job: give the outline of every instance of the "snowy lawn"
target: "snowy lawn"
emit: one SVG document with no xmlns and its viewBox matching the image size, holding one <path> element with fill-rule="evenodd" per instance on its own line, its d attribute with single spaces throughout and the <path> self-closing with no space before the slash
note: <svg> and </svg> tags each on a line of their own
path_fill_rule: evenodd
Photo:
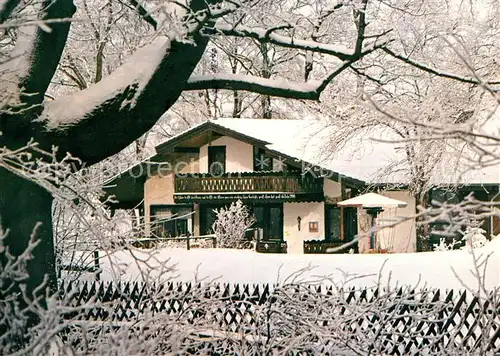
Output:
<svg viewBox="0 0 500 356">
<path fill-rule="evenodd" d="M 463 284 L 456 278 L 453 269 L 467 286 L 476 290 L 479 284 L 472 273 L 474 267 L 472 255 L 467 251 L 456 251 L 401 254 L 373 254 L 353 255 L 343 254 L 333 255 L 312 254 L 308 255 L 262 254 L 247 250 L 209 249 L 193 249 L 189 251 L 175 248 L 166 248 L 155 250 L 125 250 L 117 251 L 110 255 L 101 257 L 102 280 L 116 280 L 129 281 L 145 279 L 156 280 L 160 274 L 161 266 L 175 267 L 175 271 L 164 273 L 161 279 L 174 278 L 179 281 L 210 280 L 227 283 L 282 283 L 293 279 L 310 282 L 316 282 L 325 277 L 329 279 L 326 283 L 342 283 L 346 281 L 349 286 L 373 286 L 377 281 L 380 270 L 382 285 L 407 285 L 420 287 L 445 288 L 464 288 Z M 484 256 L 491 254 L 486 271 L 485 286 L 489 289 L 500 286 L 500 237 L 483 247 L 475 250 L 476 256 Z"/>
</svg>

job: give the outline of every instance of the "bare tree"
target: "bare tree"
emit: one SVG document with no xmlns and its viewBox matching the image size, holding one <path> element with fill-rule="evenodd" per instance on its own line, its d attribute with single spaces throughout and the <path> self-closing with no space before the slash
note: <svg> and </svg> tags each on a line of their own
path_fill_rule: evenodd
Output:
<svg viewBox="0 0 500 356">
<path fill-rule="evenodd" d="M 123 149 L 153 126 L 162 114 L 171 107 L 185 90 L 223 89 L 252 91 L 262 94 L 292 98 L 317 99 L 328 83 L 355 62 L 384 46 L 385 42 L 366 39 L 363 33 L 350 48 L 340 48 L 334 45 L 295 40 L 285 34 L 277 36 L 277 32 L 259 28 L 240 30 L 237 25 L 219 27 L 218 20 L 229 14 L 248 14 L 266 4 L 262 1 L 238 2 L 206 2 L 193 0 L 184 8 L 172 3 L 158 25 L 159 34 L 156 39 L 130 57 L 125 64 L 97 83 L 79 92 L 50 101 L 43 101 L 44 95 L 58 65 L 67 40 L 70 24 L 75 8 L 71 0 L 43 1 L 40 10 L 40 19 L 50 24 L 50 33 L 45 28 L 31 27 L 19 32 L 16 50 L 22 53 L 17 60 L 8 62 L 8 70 L 3 71 L 2 85 L 11 95 L 1 115 L 1 143 L 14 150 L 22 146 L 32 138 L 43 148 L 57 147 L 58 158 L 69 152 L 87 165 L 94 164 Z M 223 33 L 227 35 L 250 36 L 261 42 L 270 42 L 290 48 L 305 49 L 333 56 L 337 61 L 330 73 L 321 80 L 305 85 L 270 79 L 262 79 L 249 76 L 222 74 L 203 76 L 191 74 L 202 57 L 208 42 L 207 33 Z M 1 191 L 0 214 L 4 228 L 10 230 L 6 240 L 14 255 L 19 255 L 26 247 L 27 240 L 34 225 L 41 221 L 37 234 L 41 242 L 29 266 L 31 290 L 48 274 L 51 287 L 56 286 L 51 220 L 52 196 L 43 188 L 2 168 L 0 172 Z M 4 10 L 4 15 L 13 15 L 12 11 Z M 356 45 L 361 40 L 362 46 Z"/>
<path fill-rule="evenodd" d="M 406 183 L 421 209 L 426 209 L 430 204 L 429 190 L 435 187 L 459 181 L 466 172 L 498 164 L 496 138 L 485 139 L 495 130 L 497 103 L 498 68 L 493 58 L 498 54 L 497 5 L 492 2 L 481 4 L 474 2 L 452 4 L 447 1 L 429 3 L 425 1 L 407 2 L 403 5 L 392 1 L 383 1 L 379 7 L 368 6 L 366 11 L 354 13 L 355 19 L 378 19 L 369 23 L 381 32 L 391 28 L 397 34 L 382 52 L 354 64 L 326 89 L 320 104 L 306 103 L 299 111 L 295 102 L 286 103 L 302 115 L 326 117 L 332 132 L 328 148 L 324 153 L 325 158 L 331 158 L 347 146 L 352 150 L 354 141 L 372 139 L 391 143 L 391 148 L 386 153 L 395 157 L 392 162 L 368 179 L 384 183 Z M 428 249 L 429 226 L 419 225 L 418 240 L 419 250 Z M 324 22 L 316 21 L 315 32 L 328 36 Z M 334 17 L 341 7 L 330 14 L 326 9 L 321 10 L 327 25 L 330 16 Z M 485 5 L 489 10 L 488 14 L 482 13 Z"/>
<path fill-rule="evenodd" d="M 61 60 L 75 7 L 70 0 L 36 2 L 6 1 L 0 5 L 0 25 L 13 30 L 8 54 L 0 67 L 2 94 L 0 121 L 0 147 L 1 289 L 3 311 L 11 312 L 3 321 L 11 322 L 11 333 L 2 333 L 7 327 L 2 323 L 0 342 L 6 353 L 16 353 L 27 325 L 35 327 L 35 344 L 29 345 L 28 351 L 43 353 L 36 345 L 47 346 L 53 336 L 67 326 L 59 323 L 66 309 L 50 308 L 56 300 L 47 296 L 57 288 L 56 276 L 52 210 L 54 198 L 72 202 L 86 197 L 73 191 L 66 180 L 70 173 L 100 162 L 123 149 L 153 126 L 161 116 L 174 105 L 183 92 L 194 90 L 244 90 L 267 96 L 309 100 L 318 100 L 328 84 L 350 71 L 365 79 L 375 78 L 372 72 L 362 66 L 370 55 L 383 51 L 389 57 L 419 71 L 489 89 L 494 83 L 481 79 L 473 65 L 471 74 L 452 74 L 400 52 L 385 41 L 386 22 L 370 29 L 365 14 L 373 10 L 367 1 L 350 1 L 349 16 L 347 21 L 328 20 L 345 27 L 342 32 L 331 30 L 321 43 L 310 38 L 310 26 L 306 35 L 298 39 L 299 25 L 283 26 L 274 15 L 268 22 L 263 16 L 255 16 L 259 21 L 246 26 L 237 21 L 242 16 L 253 16 L 253 12 L 267 13 L 273 2 L 259 1 L 191 1 L 186 4 L 171 3 L 158 9 L 156 20 L 135 1 L 129 2 L 142 18 L 156 28 L 156 38 L 135 53 L 122 66 L 108 73 L 96 64 L 95 84 L 75 93 L 48 101 L 43 99 Z M 342 293 L 327 297 L 312 295 L 299 284 L 291 283 L 283 288 L 257 313 L 260 329 L 236 335 L 225 330 L 212 337 L 222 342 L 215 351 L 227 352 L 229 344 L 243 352 L 249 349 L 269 352 L 273 349 L 302 352 L 352 351 L 356 353 L 382 352 L 386 336 L 359 333 L 352 320 L 365 320 L 369 309 L 368 323 L 379 320 L 390 329 L 395 320 L 391 311 L 398 305 L 415 303 L 412 295 L 399 296 L 390 290 L 367 303 L 348 308 L 348 315 L 338 316 L 338 308 L 346 308 Z M 315 74 L 322 80 L 303 82 L 300 70 L 300 81 L 292 82 L 275 77 L 264 78 L 234 73 L 193 74 L 207 47 L 210 38 L 206 35 L 250 38 L 265 46 L 271 45 L 329 57 Z M 195 297 L 190 309 L 172 317 L 139 318 L 139 324 L 124 325 L 110 336 L 103 328 L 98 328 L 97 335 L 88 332 L 92 324 L 74 320 L 72 327 L 81 330 L 70 335 L 70 341 L 85 341 L 80 353 L 87 353 L 87 345 L 104 354 L 119 346 L 117 340 L 129 339 L 138 330 L 151 330 L 159 339 L 149 338 L 145 332 L 131 342 L 121 344 L 120 353 L 180 352 L 187 345 L 202 344 L 199 328 L 215 328 L 211 318 L 200 318 L 194 327 L 191 316 L 219 310 L 220 304 L 212 302 L 203 308 Z M 474 292 L 483 304 L 498 305 L 498 292 L 489 295 L 482 284 L 480 271 L 485 262 L 477 262 L 476 268 L 478 287 Z M 425 134 L 435 135 L 447 127 L 428 123 L 405 121 L 406 125 L 426 128 Z M 498 326 L 498 315 L 485 313 L 481 324 Z M 441 305 L 433 304 L 419 320 L 431 317 L 443 310 Z M 253 333 L 264 342 L 248 343 L 247 335 Z M 442 348 L 438 351 L 462 351 L 457 346 Z M 397 5 L 389 1 L 373 2 L 393 8 Z M 376 71 L 381 66 L 368 62 L 368 66 Z M 485 337 L 480 341 L 480 348 L 491 340 Z M 411 13 L 408 2 L 403 9 L 405 14 Z M 466 210 L 462 204 L 450 209 Z M 106 319 L 106 326 L 112 328 L 116 326 Z M 224 21 L 230 14 L 236 21 Z M 329 349 L 318 347 L 323 341 Z M 327 344 L 326 338 L 333 339 L 333 344 Z M 456 130 L 461 135 L 471 132 Z M 294 9 L 301 12 L 300 3 Z M 283 304 L 278 308 L 275 300 Z"/>
</svg>

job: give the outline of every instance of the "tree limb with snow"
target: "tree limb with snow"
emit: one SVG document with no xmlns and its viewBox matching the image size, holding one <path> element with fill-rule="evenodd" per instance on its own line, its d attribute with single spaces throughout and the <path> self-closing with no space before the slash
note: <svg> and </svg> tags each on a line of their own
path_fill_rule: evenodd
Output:
<svg viewBox="0 0 500 356">
<path fill-rule="evenodd" d="M 177 3 L 169 3 L 163 20 L 158 22 L 157 36 L 135 53 L 120 67 L 106 77 L 78 92 L 44 101 L 44 96 L 59 63 L 66 44 L 75 7 L 71 0 L 59 0 L 32 4 L 26 7 L 5 7 L 5 15 L 23 15 L 26 11 L 39 17 L 41 25 L 19 26 L 16 45 L 12 52 L 12 59 L 2 64 L 2 87 L 7 96 L 3 101 L 0 122 L 0 145 L 16 150 L 32 140 L 43 150 L 51 152 L 54 146 L 56 156 L 61 160 L 68 153 L 77 158 L 85 165 L 95 164 L 123 149 L 153 126 L 157 121 L 178 99 L 182 92 L 188 89 L 215 88 L 255 91 L 263 94 L 316 100 L 329 83 L 352 64 L 385 44 L 366 44 L 364 32 L 357 35 L 351 49 L 341 50 L 318 43 L 285 40 L 272 25 L 263 34 L 264 38 L 274 38 L 277 45 L 321 53 L 327 50 L 341 58 L 348 58 L 322 80 L 318 82 L 291 84 L 274 78 L 265 80 L 249 77 L 229 78 L 218 73 L 211 78 L 190 77 L 202 57 L 209 40 L 205 30 L 214 28 L 217 22 L 229 15 L 237 14 L 246 16 L 264 4 L 264 0 L 245 2 L 191 0 L 184 7 Z M 52 197 L 39 186 L 22 187 L 32 184 L 2 169 L 0 173 L 2 196 L 0 203 L 0 214 L 4 223 L 19 240 L 8 239 L 8 243 L 18 246 L 14 251 L 22 251 L 26 246 L 28 232 L 36 222 L 43 222 L 40 232 L 45 248 L 39 248 L 40 255 L 31 263 L 46 267 L 53 265 L 52 247 L 51 210 Z M 16 210 L 11 209 L 11 201 L 23 201 L 27 203 L 30 199 L 32 203 Z M 30 196 L 44 197 L 38 204 Z M 144 18 L 144 11 L 134 8 L 140 17 Z"/>
<path fill-rule="evenodd" d="M 300 3 L 292 9 L 291 28 L 280 19 L 290 14 L 274 13 L 274 0 L 235 1 L 195 0 L 184 2 L 169 2 L 159 8 L 160 17 L 155 20 L 156 31 L 147 44 L 130 56 L 124 64 L 101 79 L 99 70 L 94 84 L 87 86 L 77 73 L 73 73 L 83 90 L 51 100 L 44 100 L 66 45 L 75 8 L 72 0 L 62 0 L 21 3 L 17 1 L 7 0 L 0 4 L 0 20 L 3 28 L 16 28 L 15 46 L 1 63 L 0 146 L 13 153 L 29 144 L 36 143 L 37 151 L 32 152 L 38 166 L 62 161 L 67 157 L 76 157 L 79 163 L 70 167 L 75 172 L 87 165 L 95 164 L 120 151 L 146 132 L 177 102 L 182 93 L 189 90 L 216 89 L 243 90 L 286 98 L 317 100 L 337 80 L 356 66 L 356 74 L 364 73 L 366 78 L 385 77 L 386 73 L 376 74 L 380 69 L 391 70 L 384 62 L 371 63 L 389 44 L 390 25 L 382 23 L 373 28 L 367 16 L 376 21 L 378 8 L 377 1 L 348 1 L 338 9 L 338 16 L 347 16 L 343 22 L 328 18 L 323 29 L 315 29 L 314 39 L 310 39 L 311 28 L 303 25 L 307 20 Z M 35 225 L 39 243 L 27 263 L 30 278 L 26 280 L 28 291 L 46 295 L 45 288 L 37 289 L 43 282 L 54 293 L 56 286 L 52 207 L 54 202 L 54 191 L 28 174 L 11 170 L 2 160 L 0 170 L 0 216 L 2 227 L 9 232 L 3 241 L 13 256 L 22 256 L 30 244 L 30 236 Z M 319 80 L 315 81 L 302 73 L 291 79 L 284 78 L 288 73 L 257 78 L 252 75 L 214 73 L 208 76 L 194 74 L 210 41 L 210 36 L 225 35 L 255 40 L 259 43 L 328 56 Z M 132 1 L 132 10 L 150 25 L 154 15 Z M 417 63 L 392 56 L 407 66 L 420 71 L 431 72 Z M 253 26 L 240 24 L 247 18 L 252 18 Z M 280 6 L 289 9 L 289 2 L 281 2 Z M 45 183 L 55 177 L 42 177 Z M 491 81 L 478 81 L 483 86 Z M 447 76 L 459 80 L 460 76 Z M 22 22 L 23 16 L 30 21 Z M 399 77 L 397 70 L 392 76 Z M 232 15 L 232 21 L 225 22 Z M 321 37 L 319 31 L 326 31 Z"/>
</svg>

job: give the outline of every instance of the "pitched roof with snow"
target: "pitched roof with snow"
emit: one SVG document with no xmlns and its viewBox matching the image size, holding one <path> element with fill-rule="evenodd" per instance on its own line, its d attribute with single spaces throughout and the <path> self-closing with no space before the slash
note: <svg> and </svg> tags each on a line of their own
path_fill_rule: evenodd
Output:
<svg viewBox="0 0 500 356">
<path fill-rule="evenodd" d="M 345 149 L 340 152 L 334 153 L 330 152 L 330 137 L 332 128 L 321 122 L 314 120 L 237 119 L 219 119 L 212 123 L 239 132 L 269 143 L 265 146 L 270 149 L 309 163 L 315 164 L 343 175 L 366 181 L 371 181 L 373 173 L 390 162 L 393 158 L 388 150 L 381 151 L 380 147 L 376 147 L 368 140 L 364 140 L 359 147 L 354 147 L 355 141 L 351 149 Z"/>
<path fill-rule="evenodd" d="M 105 189 L 109 194 L 117 196 L 122 204 L 137 205 L 143 198 L 143 185 L 136 183 L 135 175 L 124 173 L 136 170 L 143 165 L 153 164 L 164 160 L 164 153 L 190 138 L 216 131 L 220 135 L 229 136 L 269 150 L 274 154 L 294 163 L 306 162 L 308 169 L 310 164 L 326 169 L 332 178 L 338 181 L 339 175 L 348 186 L 356 187 L 363 186 L 367 183 L 383 183 L 402 185 L 410 183 L 410 178 L 405 167 L 405 152 L 389 141 L 395 139 L 391 131 L 378 128 L 372 128 L 350 140 L 339 149 L 331 146 L 331 137 L 335 132 L 335 127 L 324 122 L 313 120 L 240 119 L 220 119 L 212 121 L 205 121 L 169 139 L 156 147 L 157 154 L 121 172 L 107 181 Z M 500 168 L 499 164 L 477 170 L 469 171 L 462 175 L 460 170 L 456 169 L 457 165 L 452 163 L 453 159 L 442 159 L 435 169 L 436 174 L 432 183 L 436 185 L 455 184 L 473 185 L 500 185 Z"/>
<path fill-rule="evenodd" d="M 266 143 L 267 148 L 303 161 L 315 164 L 340 174 L 371 183 L 395 183 L 406 184 L 410 180 L 405 168 L 405 152 L 389 141 L 397 139 L 391 131 L 383 128 L 373 128 L 352 139 L 340 148 L 334 149 L 331 143 L 335 128 L 326 122 L 315 120 L 244 119 L 226 118 L 210 121 L 210 123 Z M 450 159 L 442 161 L 441 167 L 437 167 L 433 183 L 440 184 L 500 184 L 500 165 L 496 165 L 474 170 L 460 169 L 460 164 L 451 165 L 452 158 L 450 152 Z"/>
</svg>

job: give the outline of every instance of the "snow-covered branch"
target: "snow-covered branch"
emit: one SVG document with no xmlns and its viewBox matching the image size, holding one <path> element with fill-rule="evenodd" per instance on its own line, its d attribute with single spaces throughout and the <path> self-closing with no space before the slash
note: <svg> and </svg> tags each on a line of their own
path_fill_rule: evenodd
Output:
<svg viewBox="0 0 500 356">
<path fill-rule="evenodd" d="M 138 12 L 142 19 L 152 26 L 156 31 L 158 24 L 157 22 L 138 0 L 128 0 L 128 3 Z"/>
<path fill-rule="evenodd" d="M 285 98 L 289 98 L 309 100 L 318 100 L 321 92 L 318 90 L 321 82 L 317 81 L 310 81 L 306 83 L 300 83 L 283 80 L 271 79 L 248 75 L 226 74 L 216 74 L 212 75 L 199 75 L 193 76 L 188 80 L 185 90 L 192 90 L 215 89 L 242 90 L 262 94 Z"/>
<path fill-rule="evenodd" d="M 158 119 L 178 98 L 187 80 L 203 53 L 208 39 L 195 35 L 195 44 L 181 40 L 170 40 L 164 37 L 160 37 L 134 54 L 126 63 L 106 78 L 84 90 L 46 104 L 41 118 L 52 132 L 55 141 L 63 149 L 71 152 L 88 163 L 95 163 L 124 148 L 155 124 Z M 102 135 L 103 139 L 95 139 L 94 133 Z M 114 137 L 111 141 L 104 137 Z"/>
<path fill-rule="evenodd" d="M 185 90 L 219 89 L 236 90 L 241 90 L 278 97 L 287 98 L 309 100 L 319 100 L 321 94 L 328 84 L 337 76 L 351 65 L 352 61 L 346 61 L 329 75 L 321 81 L 309 81 L 305 83 L 299 83 L 282 80 L 270 79 L 247 75 L 222 74 L 199 76 L 194 76 L 189 79 Z"/>
<path fill-rule="evenodd" d="M 9 17 L 12 12 L 15 8 L 20 2 L 20 0 L 4 0 L 0 5 L 0 24 L 3 24 Z"/>
<path fill-rule="evenodd" d="M 338 58 L 343 61 L 350 60 L 355 60 L 360 58 L 378 48 L 384 47 L 388 41 L 383 41 L 379 43 L 374 42 L 364 47 L 360 47 L 355 49 L 350 49 L 344 46 L 322 43 L 315 41 L 298 39 L 278 34 L 274 31 L 270 31 L 262 28 L 251 28 L 244 26 L 239 26 L 235 27 L 225 24 L 218 24 L 211 30 L 206 30 L 210 33 L 219 33 L 228 36 L 244 37 L 256 39 L 260 42 L 274 44 L 283 47 L 303 50 L 330 55 Z"/>
<path fill-rule="evenodd" d="M 485 83 L 480 83 L 476 78 L 470 77 L 462 76 L 437 69 L 431 67 L 409 58 L 409 57 L 398 54 L 386 47 L 384 47 L 381 49 L 391 56 L 408 64 L 423 71 L 430 73 L 437 76 L 455 80 L 461 82 L 465 83 L 478 85 L 483 84 L 496 85 L 500 84 L 500 81 L 488 81 Z"/>
<path fill-rule="evenodd" d="M 17 58 L 0 66 L 0 71 L 2 75 L 2 90 L 10 94 L 12 104 L 36 105 L 41 103 L 60 60 L 66 41 L 70 26 L 70 21 L 76 9 L 72 0 L 46 0 L 40 4 L 33 4 L 25 8 L 26 16 L 38 15 L 40 19 L 39 25 L 20 28 L 16 45 L 11 57 Z M 4 5 L 3 9 L 8 8 L 9 3 Z M 51 20 L 66 20 L 52 22 Z M 49 25 L 43 22 L 51 22 Z"/>
</svg>

